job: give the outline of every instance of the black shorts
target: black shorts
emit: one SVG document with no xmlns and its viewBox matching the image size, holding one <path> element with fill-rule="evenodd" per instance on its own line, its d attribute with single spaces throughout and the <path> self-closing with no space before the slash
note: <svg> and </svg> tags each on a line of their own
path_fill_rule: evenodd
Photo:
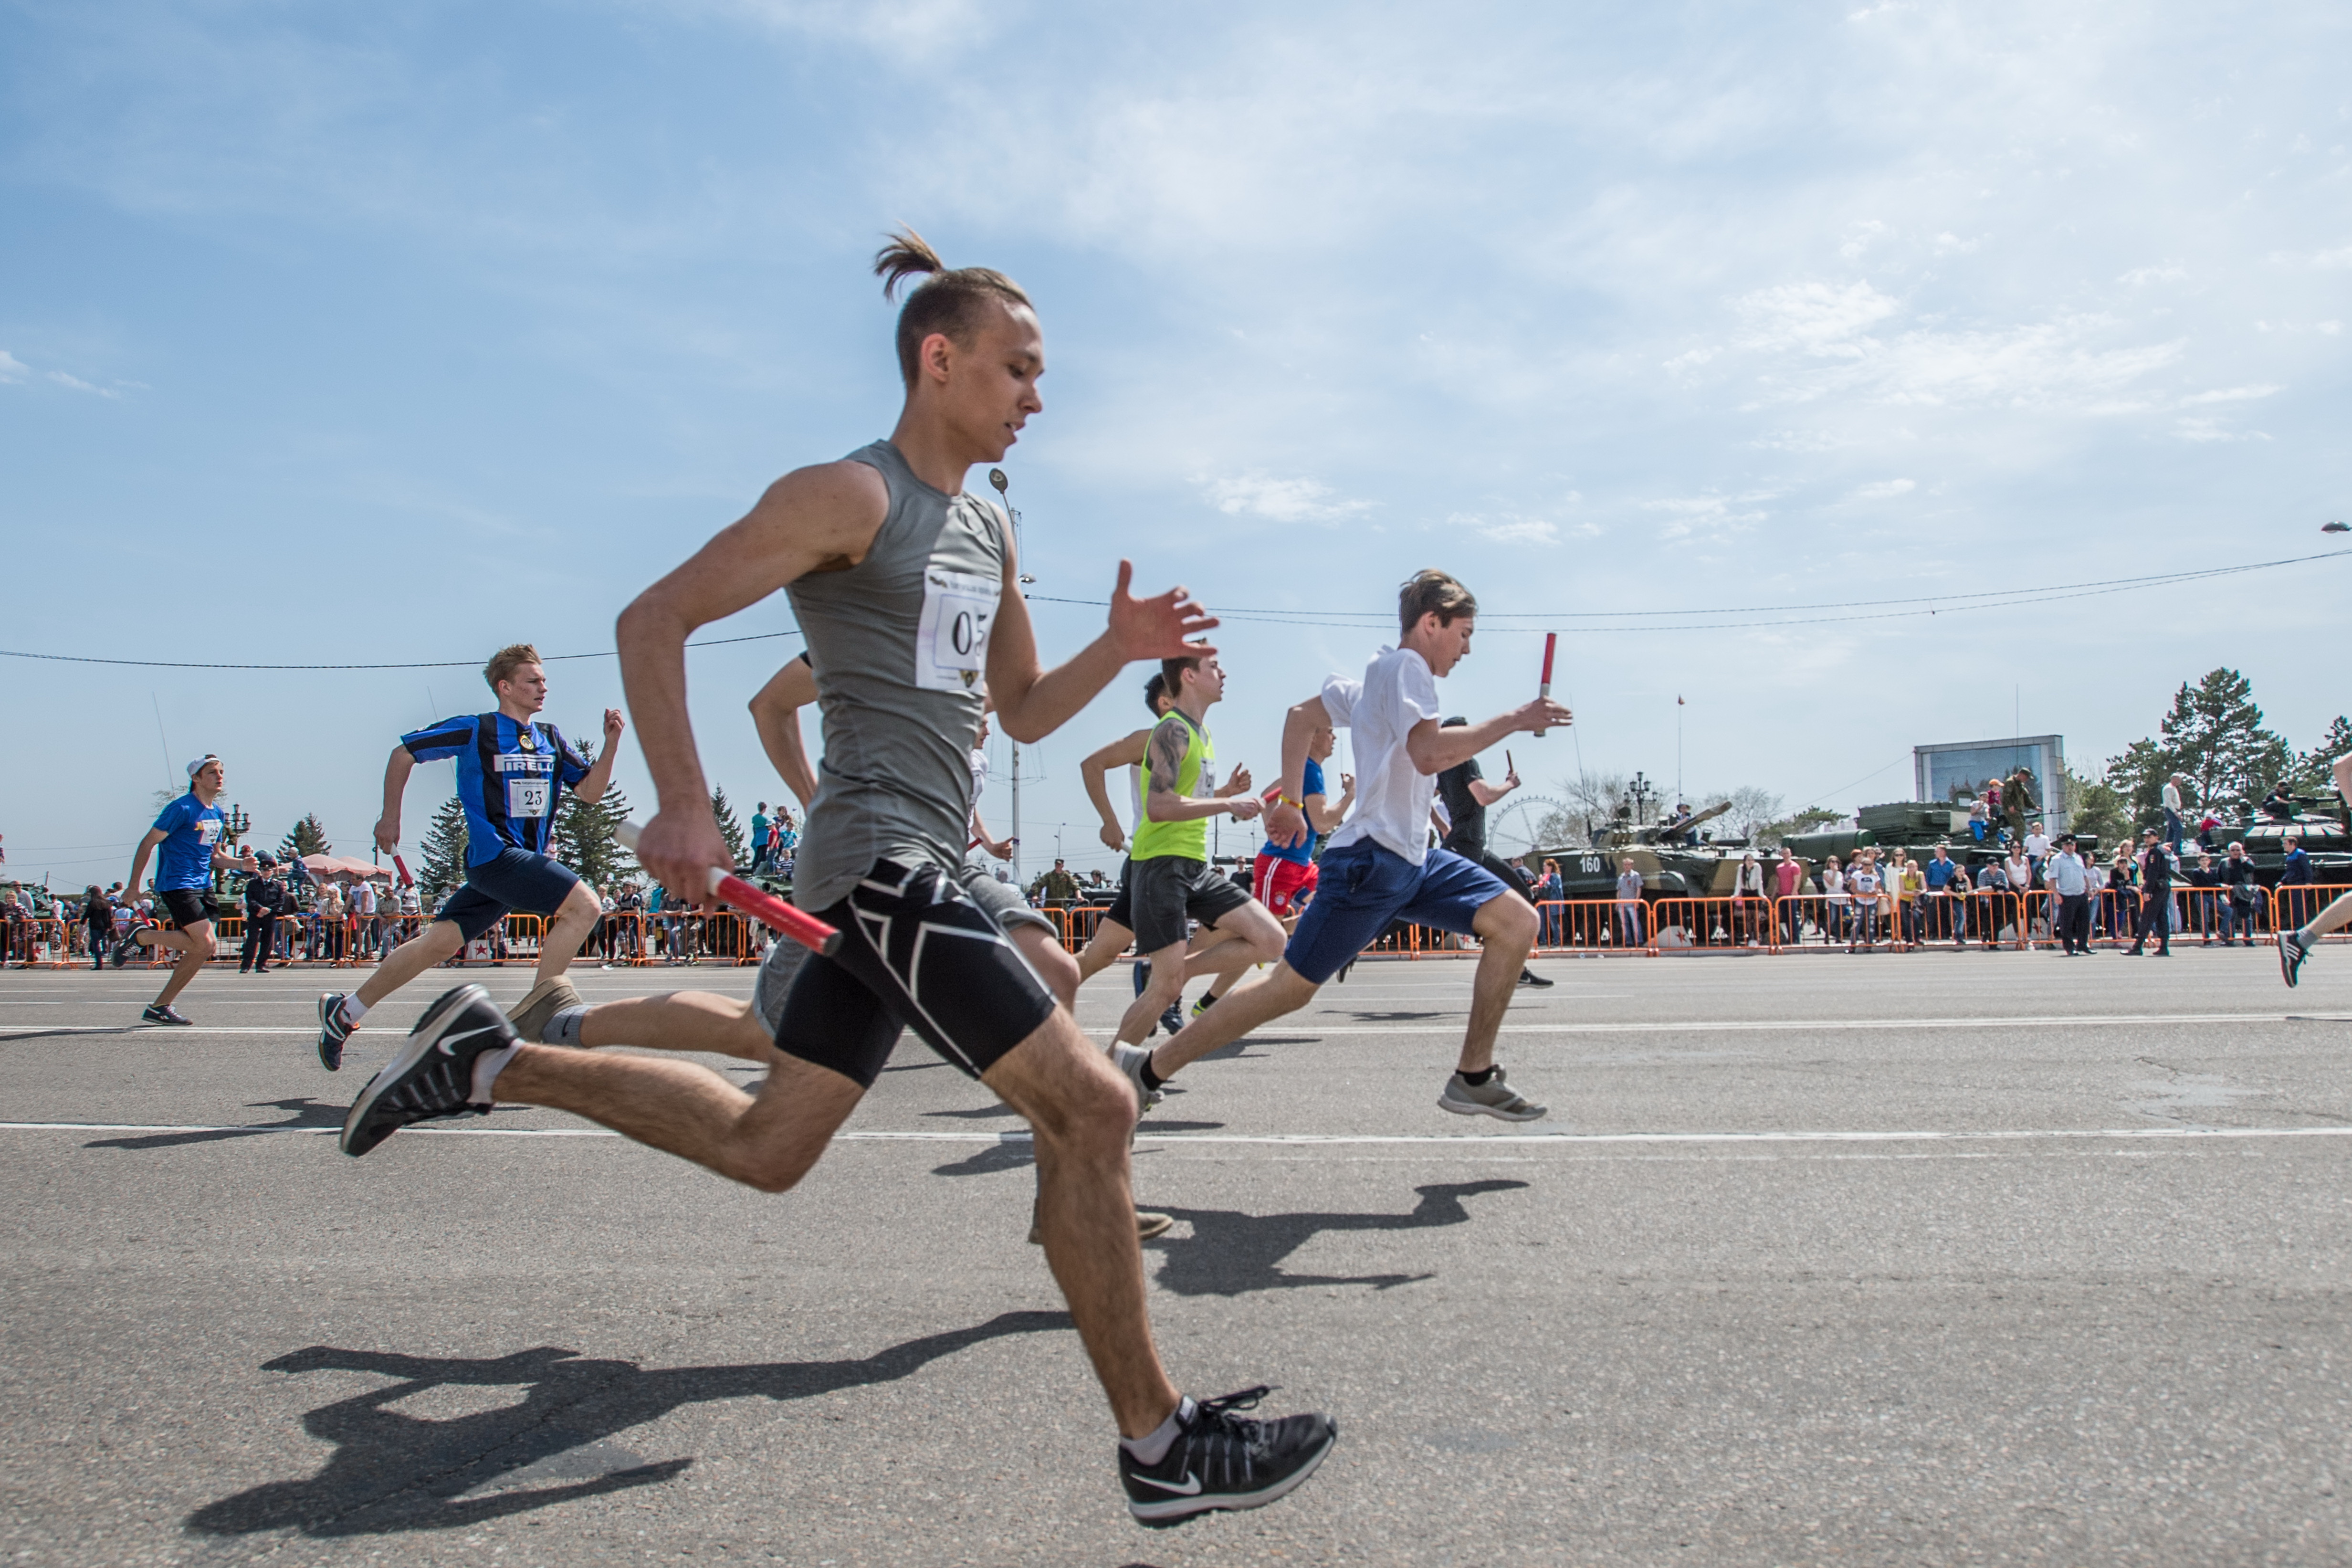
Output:
<svg viewBox="0 0 2352 1568">
<path fill-rule="evenodd" d="M 1103 917 L 1104 921 L 1133 930 L 1130 881 L 1131 860 L 1123 858 L 1116 894 Z"/>
<path fill-rule="evenodd" d="M 1209 926 L 1251 900 L 1248 891 L 1202 860 L 1169 857 L 1131 861 L 1129 879 L 1137 951 L 1145 956 L 1186 941 L 1190 934 L 1188 919 Z"/>
<path fill-rule="evenodd" d="M 467 880 L 446 901 L 434 919 L 457 923 L 464 942 L 470 942 L 501 922 L 510 909 L 552 917 L 580 881 L 576 873 L 547 856 L 505 846 L 494 858 L 467 867 Z"/>
<path fill-rule="evenodd" d="M 782 1054 L 834 1070 L 867 1088 L 875 1082 L 902 1027 L 912 1029 L 944 1059 L 977 1079 L 1042 1026 L 1055 1008 L 1055 999 L 994 919 L 936 866 L 906 867 L 886 860 L 877 862 L 844 900 L 816 913 L 843 934 L 834 956 L 806 955 L 783 998 L 772 1033 Z"/>
<path fill-rule="evenodd" d="M 198 922 L 218 921 L 225 914 L 223 908 L 209 891 L 202 889 L 159 889 L 159 896 L 176 928 L 184 930 Z"/>
</svg>

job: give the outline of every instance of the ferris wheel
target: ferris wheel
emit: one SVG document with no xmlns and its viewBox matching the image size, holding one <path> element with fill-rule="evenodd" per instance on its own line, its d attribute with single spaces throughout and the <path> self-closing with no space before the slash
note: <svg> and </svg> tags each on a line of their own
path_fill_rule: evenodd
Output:
<svg viewBox="0 0 2352 1568">
<path fill-rule="evenodd" d="M 1537 795 L 1515 795 L 1512 799 L 1489 815 L 1486 826 L 1489 851 L 1507 860 L 1544 847 L 1537 841 L 1540 826 L 1549 816 L 1569 815 L 1569 806 L 1556 798 Z"/>
</svg>

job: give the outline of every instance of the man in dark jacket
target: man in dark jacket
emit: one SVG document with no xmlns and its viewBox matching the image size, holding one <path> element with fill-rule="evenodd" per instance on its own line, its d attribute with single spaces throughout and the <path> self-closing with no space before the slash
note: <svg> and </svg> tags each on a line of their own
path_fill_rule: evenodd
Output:
<svg viewBox="0 0 2352 1568">
<path fill-rule="evenodd" d="M 2153 931 L 2158 939 L 2158 956 L 2169 956 L 2170 909 L 2173 878 L 2171 857 L 2153 828 L 2144 831 L 2140 859 L 2142 893 L 2145 900 L 2138 926 L 2138 933 L 2129 955 L 2142 955 L 2147 936 Z"/>
<path fill-rule="evenodd" d="M 278 864 L 273 857 L 265 852 L 256 855 L 261 871 L 248 879 L 245 887 L 246 927 L 240 955 L 240 973 L 267 973 L 276 920 L 289 901 L 289 889 L 278 878 Z"/>
<path fill-rule="evenodd" d="M 2219 913 L 2221 941 L 2226 947 L 2242 925 L 2245 946 L 2252 947 L 2261 893 L 2251 858 L 2247 857 L 2242 842 L 2233 841 L 2228 846 L 2226 858 L 2219 865 L 2218 875 L 2224 892 Z"/>
</svg>

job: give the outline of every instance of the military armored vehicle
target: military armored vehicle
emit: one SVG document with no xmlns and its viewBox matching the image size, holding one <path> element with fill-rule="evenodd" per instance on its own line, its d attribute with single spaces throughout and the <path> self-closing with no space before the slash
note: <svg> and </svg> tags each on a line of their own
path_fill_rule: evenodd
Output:
<svg viewBox="0 0 2352 1568">
<path fill-rule="evenodd" d="M 1533 853 L 1559 864 L 1567 900 L 1614 900 L 1620 860 L 1630 857 L 1643 878 L 1645 899 L 1729 896 L 1735 888 L 1738 862 L 1749 846 L 1744 838 L 1714 839 L 1700 829 L 1733 808 L 1727 800 L 1688 817 L 1643 826 L 1634 824 L 1629 808 L 1621 807 L 1616 822 L 1592 831 L 1591 847 L 1541 848 Z"/>
<path fill-rule="evenodd" d="M 2286 797 L 2294 816 L 2283 817 L 2252 809 L 2242 801 L 2223 802 L 2214 813 L 2221 821 L 2210 829 L 2200 829 L 2205 813 L 2189 812 L 2184 837 L 2183 856 L 2193 860 L 2197 850 L 2210 847 L 2217 862 L 2225 857 L 2229 843 L 2242 842 L 2254 865 L 2256 880 L 2265 887 L 2276 887 L 2284 863 L 2286 837 L 2295 835 L 2312 863 L 2315 885 L 2352 885 L 2352 821 L 2342 795 L 2332 787 L 2313 795 Z"/>
</svg>

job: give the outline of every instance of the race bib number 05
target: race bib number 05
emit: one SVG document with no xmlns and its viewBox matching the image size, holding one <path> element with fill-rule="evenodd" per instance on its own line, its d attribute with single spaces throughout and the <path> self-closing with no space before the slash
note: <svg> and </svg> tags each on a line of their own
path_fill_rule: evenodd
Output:
<svg viewBox="0 0 2352 1568">
<path fill-rule="evenodd" d="M 546 816 L 549 808 L 551 781 L 547 776 L 510 777 L 507 782 L 508 815 L 510 819 L 538 818 Z"/>
<path fill-rule="evenodd" d="M 973 689 L 984 670 L 987 641 L 1002 593 L 1002 583 L 992 578 L 932 568 L 925 572 L 925 595 L 918 634 L 916 683 L 920 689 L 964 691 Z"/>
</svg>

